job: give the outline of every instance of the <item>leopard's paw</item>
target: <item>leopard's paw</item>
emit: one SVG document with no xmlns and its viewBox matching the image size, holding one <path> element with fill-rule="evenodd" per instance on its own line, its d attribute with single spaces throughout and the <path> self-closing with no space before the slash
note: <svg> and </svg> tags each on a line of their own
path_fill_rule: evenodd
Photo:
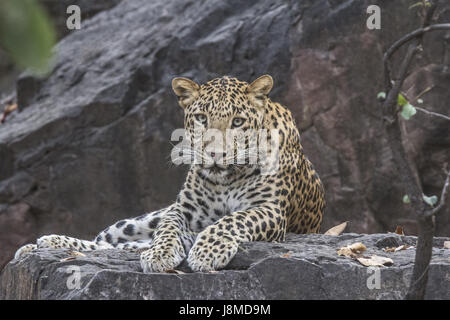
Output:
<svg viewBox="0 0 450 320">
<path fill-rule="evenodd" d="M 142 268 L 145 273 L 158 272 L 162 272 L 176 268 L 185 258 L 186 256 L 185 250 L 179 241 L 173 242 L 166 242 L 168 243 L 154 244 L 148 249 L 142 252 L 140 256 L 140 260 Z"/>
<path fill-rule="evenodd" d="M 28 244 L 21 247 L 15 252 L 14 259 L 20 259 L 25 255 L 38 248 L 36 244 Z"/>
<path fill-rule="evenodd" d="M 197 239 L 189 253 L 187 261 L 193 271 L 208 271 L 217 270 L 225 267 L 235 255 L 238 250 L 239 245 L 236 240 L 229 236 L 218 236 L 215 234 L 206 234 L 205 237 L 202 231 L 199 235 Z"/>
</svg>

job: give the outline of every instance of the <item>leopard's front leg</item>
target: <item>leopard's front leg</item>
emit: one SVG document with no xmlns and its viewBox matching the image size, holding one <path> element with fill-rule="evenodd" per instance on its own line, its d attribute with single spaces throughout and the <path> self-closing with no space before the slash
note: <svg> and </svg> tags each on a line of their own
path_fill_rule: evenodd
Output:
<svg viewBox="0 0 450 320">
<path fill-rule="evenodd" d="M 193 271 L 208 271 L 220 269 L 226 266 L 237 253 L 240 243 L 251 241 L 271 241 L 284 239 L 285 233 L 285 224 L 279 210 L 274 206 L 266 206 L 235 212 L 228 216 L 224 217 L 206 228 L 198 235 L 194 244 L 188 255 L 188 261 L 189 265 Z"/>
<path fill-rule="evenodd" d="M 17 250 L 14 256 L 15 259 L 20 259 L 26 254 L 36 249 L 41 248 L 58 249 L 63 248 L 75 250 L 80 251 L 84 251 L 95 250 L 101 248 L 113 248 L 109 244 L 105 244 L 101 246 L 97 243 L 92 241 L 84 240 L 79 239 L 62 235 L 47 235 L 41 237 L 37 239 L 36 244 L 28 244 L 23 246 Z"/>
<path fill-rule="evenodd" d="M 195 237 L 194 233 L 190 230 L 185 217 L 180 211 L 174 208 L 163 217 L 159 223 L 157 228 L 154 234 L 154 238 L 150 246 L 150 248 L 142 252 L 140 258 L 142 268 L 145 273 L 156 272 L 164 272 L 164 271 L 176 268 L 186 257 L 187 253 L 194 242 Z"/>
<path fill-rule="evenodd" d="M 15 259 L 19 259 L 26 254 L 31 252 L 36 249 L 41 248 L 57 249 L 62 248 L 80 251 L 87 251 L 101 249 L 117 248 L 122 249 L 137 249 L 143 247 L 148 247 L 151 242 L 153 233 L 160 219 L 170 207 L 149 213 L 136 218 L 121 220 L 110 226 L 103 231 L 92 241 L 79 239 L 62 235 L 49 235 L 43 236 L 37 239 L 36 244 L 27 244 L 18 249 L 15 254 Z"/>
</svg>

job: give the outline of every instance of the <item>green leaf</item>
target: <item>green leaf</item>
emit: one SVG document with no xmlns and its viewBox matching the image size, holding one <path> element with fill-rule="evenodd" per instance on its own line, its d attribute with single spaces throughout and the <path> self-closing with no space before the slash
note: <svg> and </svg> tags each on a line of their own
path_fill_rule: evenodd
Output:
<svg viewBox="0 0 450 320">
<path fill-rule="evenodd" d="M 418 6 L 423 6 L 423 4 L 420 0 L 420 2 L 417 2 L 409 7 L 408 9 L 411 9 Z"/>
<path fill-rule="evenodd" d="M 399 94 L 398 97 L 398 105 L 402 107 L 407 104 L 408 104 L 408 102 L 406 98 L 401 94 Z"/>
<path fill-rule="evenodd" d="M 34 0 L 0 0 L 0 46 L 3 47 L 17 65 L 23 68 L 30 68 L 31 71 L 37 73 L 44 73 L 48 71 L 50 67 L 50 62 L 52 55 L 52 50 L 56 37 L 55 32 L 46 13 L 38 3 Z"/>
<path fill-rule="evenodd" d="M 417 113 L 417 111 L 415 107 L 408 103 L 402 107 L 401 116 L 406 120 L 408 120 Z"/>
<path fill-rule="evenodd" d="M 402 201 L 404 202 L 402 203 L 409 204 L 410 202 L 410 200 L 408 195 L 404 195 Z"/>
<path fill-rule="evenodd" d="M 379 92 L 377 95 L 377 99 L 384 99 L 382 100 L 386 99 L 386 93 L 384 92 Z"/>
<path fill-rule="evenodd" d="M 438 201 L 438 197 L 434 195 L 429 197 L 425 195 L 423 195 L 423 200 L 429 205 L 433 207 L 437 202 Z"/>
<path fill-rule="evenodd" d="M 420 2 L 417 2 L 410 6 L 409 7 L 408 9 L 411 9 L 419 6 L 423 6 L 424 5 L 423 1 L 418 1 Z M 432 4 L 428 1 L 425 2 L 425 7 L 430 7 L 431 5 Z"/>
</svg>

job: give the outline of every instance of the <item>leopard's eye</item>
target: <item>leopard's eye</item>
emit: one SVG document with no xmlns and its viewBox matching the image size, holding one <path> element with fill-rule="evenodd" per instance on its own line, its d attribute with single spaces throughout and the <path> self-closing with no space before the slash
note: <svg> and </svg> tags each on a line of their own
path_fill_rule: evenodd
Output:
<svg viewBox="0 0 450 320">
<path fill-rule="evenodd" d="M 245 120 L 244 118 L 237 117 L 232 120 L 232 127 L 235 128 L 242 126 L 244 124 Z"/>
<path fill-rule="evenodd" d="M 197 121 L 204 125 L 206 125 L 207 121 L 207 116 L 204 114 L 195 114 L 194 116 Z"/>
</svg>

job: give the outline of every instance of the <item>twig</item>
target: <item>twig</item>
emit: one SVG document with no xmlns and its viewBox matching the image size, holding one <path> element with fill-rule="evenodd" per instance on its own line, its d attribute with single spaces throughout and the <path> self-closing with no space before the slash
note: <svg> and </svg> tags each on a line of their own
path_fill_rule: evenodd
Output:
<svg viewBox="0 0 450 320">
<path fill-rule="evenodd" d="M 392 88 L 391 79 L 391 71 L 389 65 L 389 60 L 393 53 L 395 52 L 402 46 L 413 39 L 423 36 L 426 32 L 441 30 L 450 30 L 450 23 L 443 24 L 436 24 L 429 26 L 427 26 L 414 30 L 395 42 L 386 52 L 383 57 L 383 61 L 385 74 L 385 86 L 388 92 Z"/>
<path fill-rule="evenodd" d="M 395 51 L 399 49 L 400 47 L 411 40 L 424 34 L 431 31 L 444 30 L 450 30 L 450 23 L 446 23 L 442 24 L 436 24 L 429 26 L 423 27 L 415 30 L 409 33 L 398 40 L 387 50 L 384 56 L 384 60 L 389 59 Z"/>
<path fill-rule="evenodd" d="M 430 111 L 427 110 L 419 107 L 415 106 L 416 109 L 420 111 L 429 115 L 430 115 L 442 118 L 448 120 L 450 120 L 450 117 L 442 114 Z"/>
<path fill-rule="evenodd" d="M 438 117 L 448 120 L 450 120 L 450 117 L 442 114 L 430 111 L 420 107 L 414 106 L 416 109 L 426 114 Z M 413 99 L 411 100 L 407 93 L 403 92 L 401 92 L 404 97 L 409 101 L 416 101 L 422 96 L 426 93 L 430 91 L 434 86 L 434 85 L 430 87 L 429 87 L 424 90 L 417 96 Z"/>
<path fill-rule="evenodd" d="M 388 94 L 386 99 L 383 105 L 383 110 L 386 114 L 384 116 L 388 118 L 396 115 L 395 109 L 397 105 L 398 94 L 399 94 L 407 73 L 408 68 L 416 52 L 418 43 L 416 40 L 415 42 L 410 45 L 400 67 L 398 77 L 398 81 L 395 82 L 393 87 L 387 89 Z"/>
<path fill-rule="evenodd" d="M 435 86 L 434 83 L 432 86 L 428 87 L 421 92 L 415 97 L 414 101 L 418 100 L 420 98 L 425 94 L 432 90 Z"/>
<path fill-rule="evenodd" d="M 414 286 L 418 284 L 420 280 L 421 282 L 426 275 L 427 277 L 427 275 L 429 268 L 429 264 L 428 264 L 425 269 L 417 280 L 415 280 L 415 282 L 410 284 L 410 286 Z"/>
<path fill-rule="evenodd" d="M 447 171 L 447 174 L 445 182 L 441 192 L 440 201 L 438 205 L 432 209 L 425 212 L 424 215 L 426 217 L 432 216 L 439 212 L 444 206 L 446 202 L 446 197 L 449 185 L 450 185 L 450 171 Z"/>
<path fill-rule="evenodd" d="M 422 27 L 426 27 L 430 25 L 431 21 L 436 10 L 437 9 L 439 0 L 433 2 L 431 1 L 430 0 L 431 5 L 429 9 L 426 9 L 425 0 L 423 9 L 425 10 L 424 19 L 422 25 Z"/>
</svg>

